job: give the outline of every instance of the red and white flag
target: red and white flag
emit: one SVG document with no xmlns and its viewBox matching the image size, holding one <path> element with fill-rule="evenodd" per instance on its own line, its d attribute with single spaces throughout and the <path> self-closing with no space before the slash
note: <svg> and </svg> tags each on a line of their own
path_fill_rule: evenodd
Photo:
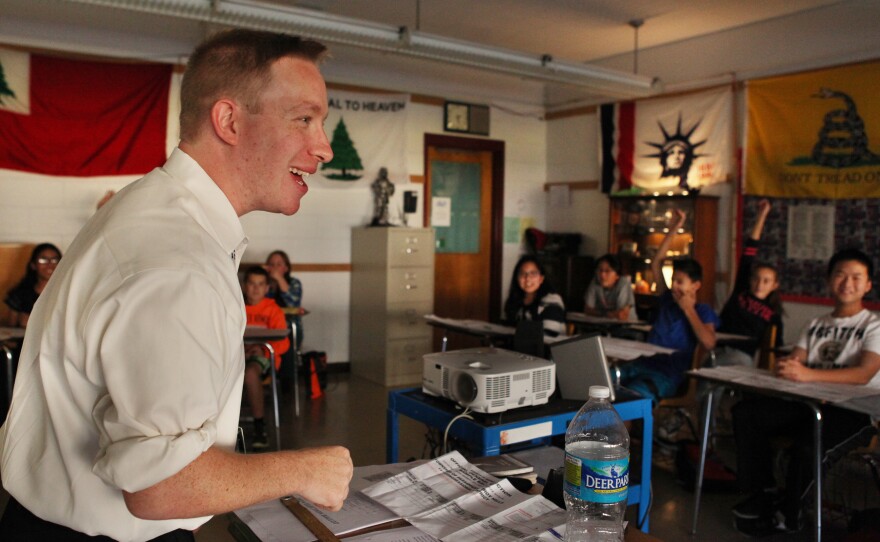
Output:
<svg viewBox="0 0 880 542">
<path fill-rule="evenodd" d="M 166 136 L 172 66 L 168 65 L 81 61 L 57 58 L 0 48 L 0 168 L 60 176 L 98 176 L 143 174 L 164 163 L 166 156 Z"/>
<path fill-rule="evenodd" d="M 605 192 L 635 188 L 651 192 L 683 191 L 726 180 L 733 176 L 733 92 L 726 87 L 685 95 L 645 99 L 601 106 L 600 115 L 602 170 L 602 185 Z"/>
</svg>

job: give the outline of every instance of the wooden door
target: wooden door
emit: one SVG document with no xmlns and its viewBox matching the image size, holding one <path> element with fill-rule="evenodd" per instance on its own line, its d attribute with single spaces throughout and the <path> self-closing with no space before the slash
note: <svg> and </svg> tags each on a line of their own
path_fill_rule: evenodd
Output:
<svg viewBox="0 0 880 542">
<path fill-rule="evenodd" d="M 427 151 L 426 190 L 429 199 L 427 221 L 435 229 L 435 268 L 434 313 L 442 317 L 490 321 L 492 238 L 492 182 L 492 152 L 429 147 Z M 448 350 L 481 345 L 478 338 L 449 334 Z M 435 329 L 434 348 L 439 351 L 443 332 Z M 436 205 L 448 209 L 448 220 L 433 212 Z"/>
</svg>

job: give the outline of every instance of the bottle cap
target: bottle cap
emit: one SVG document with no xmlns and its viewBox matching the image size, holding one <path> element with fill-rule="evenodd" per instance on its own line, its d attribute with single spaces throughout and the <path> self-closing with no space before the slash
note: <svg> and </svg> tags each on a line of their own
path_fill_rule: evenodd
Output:
<svg viewBox="0 0 880 542">
<path fill-rule="evenodd" d="M 589 398 L 610 398 L 610 391 L 608 387 L 604 386 L 590 386 L 589 391 Z"/>
</svg>

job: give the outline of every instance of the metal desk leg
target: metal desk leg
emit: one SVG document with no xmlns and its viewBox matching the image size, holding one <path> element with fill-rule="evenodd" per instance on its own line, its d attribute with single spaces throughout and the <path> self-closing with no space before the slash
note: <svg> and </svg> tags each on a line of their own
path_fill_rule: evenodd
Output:
<svg viewBox="0 0 880 542">
<path fill-rule="evenodd" d="M 651 402 L 646 399 L 641 416 L 643 421 L 642 444 L 641 485 L 641 489 L 640 498 L 638 506 L 638 518 L 641 525 L 641 531 L 648 534 L 650 525 L 648 514 L 649 513 L 651 486 L 652 449 L 653 441 L 653 415 Z"/>
<path fill-rule="evenodd" d="M 810 403 L 805 403 L 813 411 L 815 416 L 814 423 L 814 446 L 815 450 L 814 461 L 815 493 L 815 514 L 814 518 L 815 538 L 817 542 L 821 540 L 822 491 L 822 414 L 817 405 Z"/>
<path fill-rule="evenodd" d="M 14 359 L 11 348 L 5 345 L 0 345 L 5 353 L 6 363 L 7 398 L 8 404 L 7 406 L 11 404 L 13 390 L 14 370 Z"/>
<path fill-rule="evenodd" d="M 281 451 L 280 431 L 279 407 L 275 363 L 276 355 L 273 347 L 268 342 L 264 343 L 270 354 L 270 369 L 272 392 L 274 411 L 274 419 L 276 442 L 276 446 L 277 450 Z"/>
<path fill-rule="evenodd" d="M 394 392 L 390 392 L 388 399 L 388 405 L 386 413 L 386 463 L 392 464 L 398 462 L 399 427 L 398 422 L 398 413 L 396 409 L 396 397 Z"/>
<path fill-rule="evenodd" d="M 705 416 L 703 424 L 702 438 L 700 444 L 701 448 L 699 465 L 697 471 L 694 499 L 694 506 L 692 528 L 691 534 L 696 534 L 700 504 L 701 493 L 703 484 L 705 463 L 709 439 L 709 429 L 713 413 L 713 403 L 714 387 L 710 387 L 706 397 Z"/>
<path fill-rule="evenodd" d="M 290 346 L 292 350 L 294 363 L 293 378 L 294 403 L 295 407 L 295 414 L 298 418 L 300 413 L 298 380 L 299 366 L 301 362 L 299 352 L 299 346 L 297 340 L 297 326 L 295 319 L 291 319 L 290 324 L 292 333 L 291 344 Z"/>
</svg>

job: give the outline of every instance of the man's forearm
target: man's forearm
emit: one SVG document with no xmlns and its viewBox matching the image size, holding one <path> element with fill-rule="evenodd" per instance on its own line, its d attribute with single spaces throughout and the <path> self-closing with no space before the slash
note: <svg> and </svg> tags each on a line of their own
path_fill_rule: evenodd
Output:
<svg viewBox="0 0 880 542">
<path fill-rule="evenodd" d="M 225 451 L 212 447 L 175 475 L 146 489 L 133 493 L 123 492 L 127 507 L 136 517 L 153 520 L 200 517 L 223 513 L 289 494 L 300 494 L 321 506 L 331 508 L 341 507 L 340 488 L 344 478 L 344 498 L 351 475 L 351 462 L 346 450 L 344 457 L 348 459 L 347 478 L 345 478 L 345 461 L 328 452 L 317 455 L 311 450 L 244 455 Z M 316 488 L 314 484 L 320 484 L 322 475 L 326 477 L 326 488 Z M 345 448 L 325 448 L 334 452 Z"/>
</svg>

